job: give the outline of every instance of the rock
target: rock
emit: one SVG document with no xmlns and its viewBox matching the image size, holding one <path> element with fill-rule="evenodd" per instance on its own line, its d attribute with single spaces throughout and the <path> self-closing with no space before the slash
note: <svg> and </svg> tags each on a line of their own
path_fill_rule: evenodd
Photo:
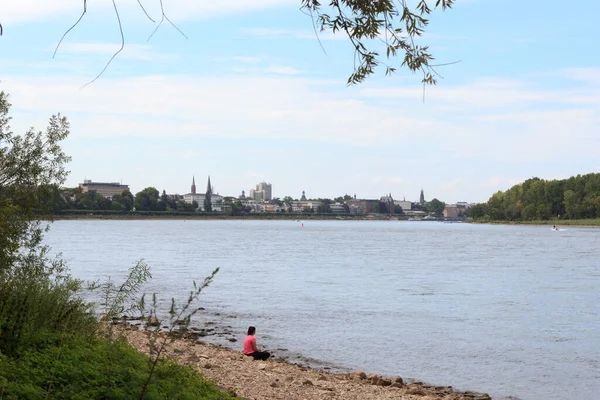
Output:
<svg viewBox="0 0 600 400">
<path fill-rule="evenodd" d="M 271 383 L 270 386 L 274 388 L 276 388 L 280 386 L 278 382 L 275 381 Z"/>
<path fill-rule="evenodd" d="M 392 383 L 392 381 L 388 379 L 384 378 L 380 378 L 377 384 L 380 386 L 390 386 Z"/>
<path fill-rule="evenodd" d="M 258 369 L 261 370 L 265 370 L 267 366 L 267 364 L 265 363 L 261 363 L 258 365 Z"/>
<path fill-rule="evenodd" d="M 147 325 L 152 327 L 156 327 L 160 326 L 160 321 L 155 317 L 150 317 L 148 320 Z"/>
<path fill-rule="evenodd" d="M 227 339 L 231 342 L 237 342 L 237 339 L 235 338 L 229 338 Z"/>
<path fill-rule="evenodd" d="M 207 363 L 204 365 L 205 370 L 206 369 L 211 369 L 213 366 L 211 364 Z"/>
<path fill-rule="evenodd" d="M 426 394 L 425 390 L 421 387 L 419 386 L 415 386 L 417 387 L 410 387 L 407 389 L 406 394 L 414 395 L 425 396 Z"/>
<path fill-rule="evenodd" d="M 307 379 L 303 381 L 302 384 L 308 386 L 314 386 L 313 382 Z"/>
<path fill-rule="evenodd" d="M 403 386 L 403 384 L 402 383 L 394 382 L 392 383 L 391 383 L 390 387 L 395 388 L 402 388 Z"/>
<path fill-rule="evenodd" d="M 403 384 L 404 383 L 402 378 L 399 376 L 395 376 L 397 377 L 392 378 L 392 382 L 395 383 Z"/>
<path fill-rule="evenodd" d="M 481 394 L 481 395 L 474 397 L 473 400 L 491 400 L 491 397 L 487 394 Z"/>
<path fill-rule="evenodd" d="M 294 377 L 290 376 L 287 376 L 285 379 L 286 382 L 290 383 L 294 381 Z"/>
<path fill-rule="evenodd" d="M 351 379 L 356 380 L 362 380 L 367 379 L 367 375 L 362 371 L 356 371 L 349 374 Z"/>
<path fill-rule="evenodd" d="M 244 360 L 244 361 L 249 362 L 247 361 L 252 361 L 254 360 L 253 357 L 245 355 L 243 356 Z"/>
<path fill-rule="evenodd" d="M 327 377 L 323 375 L 320 375 L 318 378 L 319 381 L 326 381 L 327 379 Z"/>
<path fill-rule="evenodd" d="M 377 384 L 379 380 L 379 376 L 376 374 L 370 373 L 372 374 L 368 374 L 366 379 L 370 382 L 368 383 L 374 384 L 372 385 L 377 385 Z"/>
<path fill-rule="evenodd" d="M 321 398 L 323 396 L 334 397 L 336 394 L 332 391 L 323 391 L 325 392 L 321 392 L 320 394 Z"/>
</svg>

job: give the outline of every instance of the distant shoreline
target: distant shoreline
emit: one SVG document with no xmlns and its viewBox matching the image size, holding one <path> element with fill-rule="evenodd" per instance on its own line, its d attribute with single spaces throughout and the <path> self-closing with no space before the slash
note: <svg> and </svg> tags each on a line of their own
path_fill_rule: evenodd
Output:
<svg viewBox="0 0 600 400">
<path fill-rule="evenodd" d="M 399 216 L 390 217 L 384 214 L 378 215 L 368 214 L 370 215 L 342 215 L 336 214 L 332 215 L 316 214 L 318 215 L 304 214 L 261 214 L 237 216 L 217 214 L 217 215 L 202 214 L 194 215 L 161 215 L 151 214 L 147 215 L 133 214 L 111 214 L 93 213 L 85 214 L 80 213 L 76 214 L 61 214 L 46 216 L 42 216 L 42 219 L 51 220 L 170 220 L 286 220 L 290 221 L 325 220 L 375 221 L 432 222 L 457 223 L 469 223 L 495 225 L 507 225 L 570 226 L 600 228 L 600 219 L 556 220 L 552 220 L 544 221 L 540 220 L 526 221 L 455 221 L 451 220 L 447 221 L 442 220 L 420 221 L 409 221 L 407 217 Z"/>
</svg>

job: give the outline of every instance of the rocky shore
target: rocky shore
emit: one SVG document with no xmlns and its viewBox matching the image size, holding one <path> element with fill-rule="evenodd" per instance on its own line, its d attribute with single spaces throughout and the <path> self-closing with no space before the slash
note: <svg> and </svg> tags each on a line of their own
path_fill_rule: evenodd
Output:
<svg viewBox="0 0 600 400">
<path fill-rule="evenodd" d="M 195 336 L 185 336 L 169 341 L 164 356 L 193 368 L 206 378 L 240 398 L 251 400 L 283 399 L 287 400 L 352 399 L 449 400 L 492 400 L 487 394 L 454 391 L 452 387 L 432 386 L 417 382 L 406 383 L 401 377 L 390 378 L 358 371 L 349 373 L 330 373 L 288 363 L 282 360 L 255 361 L 251 358 L 228 348 L 204 343 Z M 130 344 L 144 353 L 149 353 L 149 344 L 148 335 L 134 325 L 118 328 L 119 334 L 123 335 Z M 163 331 L 158 335 L 167 335 Z"/>
</svg>

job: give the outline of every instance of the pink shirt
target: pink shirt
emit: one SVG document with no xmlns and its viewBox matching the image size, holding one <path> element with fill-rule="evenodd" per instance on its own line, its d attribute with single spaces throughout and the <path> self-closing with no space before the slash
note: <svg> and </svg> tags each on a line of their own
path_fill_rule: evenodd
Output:
<svg viewBox="0 0 600 400">
<path fill-rule="evenodd" d="M 256 339 L 253 335 L 249 335 L 245 338 L 244 345 L 244 354 L 248 355 L 254 353 L 254 348 L 256 345 Z"/>
</svg>

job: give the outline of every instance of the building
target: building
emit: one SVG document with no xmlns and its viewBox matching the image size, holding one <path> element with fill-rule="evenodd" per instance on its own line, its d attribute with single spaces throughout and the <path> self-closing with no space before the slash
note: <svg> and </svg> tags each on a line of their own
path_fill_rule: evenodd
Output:
<svg viewBox="0 0 600 400">
<path fill-rule="evenodd" d="M 424 206 L 425 202 L 424 192 L 422 188 L 420 193 L 419 204 Z"/>
<path fill-rule="evenodd" d="M 111 198 L 116 195 L 121 195 L 123 191 L 129 191 L 129 185 L 123 185 L 117 182 L 112 182 L 108 183 L 102 182 L 94 182 L 90 180 L 84 180 L 84 182 L 79 184 L 79 188 L 81 189 L 82 193 L 86 193 L 90 191 L 94 191 L 98 194 L 106 198 Z"/>
<path fill-rule="evenodd" d="M 291 205 L 293 213 L 299 213 L 303 212 L 305 208 L 309 207 L 310 208 L 315 212 L 316 212 L 321 204 L 321 202 L 319 201 L 302 200 L 300 201 L 292 201 Z"/>
<path fill-rule="evenodd" d="M 404 200 L 395 200 L 394 203 L 397 207 L 398 206 L 402 208 L 403 212 L 410 211 L 412 208 L 412 202 L 408 201 Z"/>
<path fill-rule="evenodd" d="M 193 175 L 193 179 L 191 187 L 191 192 L 183 195 L 183 199 L 186 203 L 191 204 L 195 201 L 197 202 L 199 210 L 204 211 L 204 201 L 206 197 L 206 193 L 196 193 L 195 177 Z M 207 186 L 207 192 L 210 198 L 212 207 L 212 211 L 221 212 L 223 209 L 223 197 L 218 194 L 212 193 L 212 187 L 210 183 L 210 178 L 209 176 Z"/>
<path fill-rule="evenodd" d="M 446 218 L 457 218 L 462 217 L 465 210 L 465 208 L 464 207 L 460 207 L 455 204 L 448 204 L 450 205 L 446 205 L 443 211 L 443 216 Z"/>
<path fill-rule="evenodd" d="M 332 203 L 334 204 L 330 204 L 330 209 L 332 213 L 345 213 L 346 211 L 346 206 L 345 204 L 337 203 Z"/>
<path fill-rule="evenodd" d="M 359 199 L 353 198 L 347 202 L 349 209 L 350 214 L 361 214 L 372 213 L 375 204 L 379 205 L 379 200 L 373 200 Z"/>
<path fill-rule="evenodd" d="M 272 199 L 272 185 L 263 181 L 256 185 L 256 189 L 251 189 L 249 193 L 250 197 L 256 201 L 268 201 Z"/>
<path fill-rule="evenodd" d="M 396 213 L 395 212 L 395 203 L 391 193 L 389 194 L 381 197 L 380 200 L 380 211 L 382 212 L 386 212 L 390 214 Z"/>
</svg>

